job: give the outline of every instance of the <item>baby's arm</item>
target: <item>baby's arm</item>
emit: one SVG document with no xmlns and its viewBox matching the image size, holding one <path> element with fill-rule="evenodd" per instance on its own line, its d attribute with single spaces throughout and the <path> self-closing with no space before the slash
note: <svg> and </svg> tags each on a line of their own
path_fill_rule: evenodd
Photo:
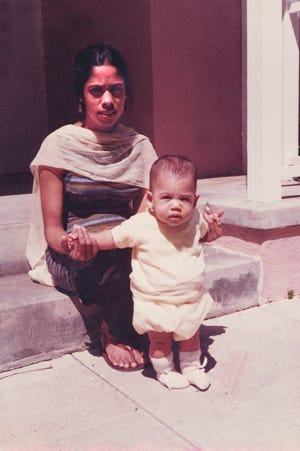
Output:
<svg viewBox="0 0 300 451">
<path fill-rule="evenodd" d="M 202 241 L 210 242 L 222 236 L 222 230 L 221 223 L 224 212 L 223 210 L 219 210 L 215 213 L 213 213 L 210 207 L 211 206 L 206 205 L 204 208 L 203 216 L 206 221 L 208 224 L 209 229 L 207 233 L 201 240 Z"/>
<path fill-rule="evenodd" d="M 93 238 L 96 240 L 99 250 L 109 250 L 117 248 L 117 247 L 114 242 L 111 229 L 107 229 L 96 233 L 91 233 L 91 238 Z"/>
<path fill-rule="evenodd" d="M 72 230 L 72 234 L 69 234 L 69 239 L 74 240 L 74 241 L 78 239 L 79 234 L 81 230 L 84 230 L 86 235 L 93 241 L 97 243 L 98 250 L 107 250 L 114 249 L 117 247 L 114 242 L 111 229 L 107 229 L 96 233 L 88 232 L 83 227 L 75 225 Z"/>
</svg>

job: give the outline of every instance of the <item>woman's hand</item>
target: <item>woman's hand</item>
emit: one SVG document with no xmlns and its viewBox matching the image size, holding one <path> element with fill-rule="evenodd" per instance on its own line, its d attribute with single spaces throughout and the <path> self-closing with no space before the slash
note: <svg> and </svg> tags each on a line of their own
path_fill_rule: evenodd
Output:
<svg viewBox="0 0 300 451">
<path fill-rule="evenodd" d="M 205 238 L 204 241 L 212 241 L 216 239 L 221 236 L 222 236 L 222 226 L 221 228 L 222 218 L 225 212 L 221 209 L 219 210 L 215 213 L 213 213 L 209 205 L 207 203 L 204 208 L 203 215 L 204 218 L 208 224 L 209 229 Z"/>
<path fill-rule="evenodd" d="M 95 257 L 99 250 L 96 240 L 88 233 L 84 227 L 79 226 L 75 225 L 73 228 L 71 233 L 63 235 L 61 239 L 61 247 L 67 255 L 69 255 L 72 259 L 81 261 L 85 262 L 90 260 Z"/>
</svg>

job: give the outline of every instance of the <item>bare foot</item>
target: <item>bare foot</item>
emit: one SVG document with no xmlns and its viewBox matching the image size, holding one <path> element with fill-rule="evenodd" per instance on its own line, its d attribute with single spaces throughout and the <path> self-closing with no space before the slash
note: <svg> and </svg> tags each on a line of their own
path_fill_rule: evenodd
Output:
<svg viewBox="0 0 300 451">
<path fill-rule="evenodd" d="M 105 349 L 106 353 L 106 361 L 110 364 L 117 369 L 122 369 L 126 370 L 139 368 L 145 364 L 145 359 L 143 353 L 135 349 L 128 345 L 108 343 Z"/>
</svg>

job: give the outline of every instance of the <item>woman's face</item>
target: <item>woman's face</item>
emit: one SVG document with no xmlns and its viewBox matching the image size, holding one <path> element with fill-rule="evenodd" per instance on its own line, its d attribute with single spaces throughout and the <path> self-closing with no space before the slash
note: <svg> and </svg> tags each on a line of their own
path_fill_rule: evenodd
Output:
<svg viewBox="0 0 300 451">
<path fill-rule="evenodd" d="M 124 81 L 117 72 L 116 68 L 108 64 L 100 66 L 94 66 L 90 76 L 84 86 L 83 99 L 85 106 L 85 115 L 84 126 L 89 129 L 100 132 L 110 132 L 118 122 L 124 110 L 126 95 L 125 85 Z"/>
</svg>

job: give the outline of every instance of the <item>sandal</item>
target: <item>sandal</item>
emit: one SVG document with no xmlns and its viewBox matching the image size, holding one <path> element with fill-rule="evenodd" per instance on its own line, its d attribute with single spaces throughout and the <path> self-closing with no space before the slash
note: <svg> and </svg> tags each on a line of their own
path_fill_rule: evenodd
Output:
<svg viewBox="0 0 300 451">
<path fill-rule="evenodd" d="M 119 342 L 116 338 L 111 335 L 108 328 L 107 323 L 103 321 L 100 334 L 100 340 L 102 347 L 102 356 L 106 362 L 110 367 L 119 371 L 127 372 L 138 371 L 144 369 L 146 363 L 138 364 L 134 367 L 126 367 L 118 365 L 114 365 L 110 359 L 106 351 L 107 346 L 110 344 L 114 345 L 130 353 L 134 360 L 133 350 L 133 346 L 127 344 L 123 344 Z"/>
<path fill-rule="evenodd" d="M 141 364 L 138 364 L 134 367 L 125 367 L 117 365 L 114 365 L 109 358 L 107 353 L 105 352 L 107 351 L 103 351 L 101 355 L 109 366 L 114 369 L 119 371 L 126 372 L 140 371 L 140 370 L 144 369 L 145 365 L 145 363 Z M 127 345 L 124 345 L 119 343 L 117 344 L 113 344 L 116 346 L 123 349 L 128 351 L 131 355 L 133 355 L 131 347 Z"/>
</svg>

